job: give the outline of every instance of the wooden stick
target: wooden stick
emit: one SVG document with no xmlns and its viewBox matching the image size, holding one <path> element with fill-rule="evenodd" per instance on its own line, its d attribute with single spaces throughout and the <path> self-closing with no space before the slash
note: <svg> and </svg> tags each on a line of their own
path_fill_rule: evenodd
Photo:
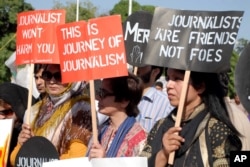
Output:
<svg viewBox="0 0 250 167">
<path fill-rule="evenodd" d="M 180 101 L 178 107 L 177 115 L 175 125 L 175 127 L 180 127 L 183 111 L 186 99 L 187 92 L 188 88 L 188 86 L 190 75 L 191 72 L 189 71 L 185 71 L 184 81 L 183 83 L 183 87 L 181 93 Z M 171 152 L 173 153 L 170 153 L 169 157 L 168 162 L 169 165 L 173 165 L 174 162 L 175 152 Z"/>
<path fill-rule="evenodd" d="M 92 80 L 89 82 L 90 86 L 90 95 L 91 107 L 92 121 L 92 125 L 93 139 L 93 143 L 98 143 L 98 137 L 97 122 L 96 110 L 95 103 L 95 94 L 94 81 Z"/>
<path fill-rule="evenodd" d="M 34 74 L 33 76 L 34 70 L 34 65 L 33 63 L 28 66 L 30 66 L 29 73 L 28 75 L 30 76 L 29 83 L 28 99 L 27 108 L 26 112 L 27 112 L 26 120 L 29 125 L 30 123 L 30 115 L 31 111 L 32 99 L 33 83 L 33 78 Z"/>
<path fill-rule="evenodd" d="M 134 68 L 134 74 L 137 75 L 138 67 L 136 65 Z"/>
</svg>

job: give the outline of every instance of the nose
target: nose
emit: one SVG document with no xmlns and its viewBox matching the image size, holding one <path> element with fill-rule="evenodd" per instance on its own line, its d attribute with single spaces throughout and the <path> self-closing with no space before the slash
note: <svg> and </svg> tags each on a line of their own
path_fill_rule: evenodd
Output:
<svg viewBox="0 0 250 167">
<path fill-rule="evenodd" d="M 58 82 L 54 77 L 54 76 L 47 82 L 52 83 L 57 83 Z"/>
<path fill-rule="evenodd" d="M 170 80 L 168 80 L 166 85 L 166 89 L 168 89 L 172 87 L 174 83 L 174 81 Z"/>
</svg>

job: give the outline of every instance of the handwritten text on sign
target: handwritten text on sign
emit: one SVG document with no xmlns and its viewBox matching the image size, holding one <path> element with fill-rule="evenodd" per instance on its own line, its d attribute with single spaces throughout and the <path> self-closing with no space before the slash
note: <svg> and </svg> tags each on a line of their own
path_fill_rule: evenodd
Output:
<svg viewBox="0 0 250 167">
<path fill-rule="evenodd" d="M 185 69 L 192 69 L 195 71 L 205 71 L 207 70 L 206 66 L 211 66 L 212 63 L 215 71 L 223 71 L 229 68 L 229 61 L 233 47 L 236 41 L 238 32 L 242 19 L 243 12 L 234 12 L 226 11 L 228 12 L 188 11 L 176 10 L 159 8 L 154 15 L 152 24 L 149 45 L 150 45 L 147 49 L 149 55 L 158 55 L 154 58 L 159 59 L 160 65 L 170 67 Z M 147 60 L 147 62 L 152 62 L 152 60 Z"/>
<path fill-rule="evenodd" d="M 88 23 L 84 21 L 77 22 L 59 26 L 57 31 L 58 37 L 61 67 L 63 73 L 65 73 L 66 78 L 67 82 L 74 80 L 85 80 L 102 78 L 125 74 L 126 64 L 126 59 L 125 55 L 123 37 L 122 32 L 121 23 L 117 16 L 103 17 L 93 21 L 90 20 Z M 110 22 L 120 25 L 113 28 L 107 28 L 107 26 Z M 110 73 L 110 70 L 115 72 L 114 74 Z M 74 78 L 71 77 L 74 71 Z M 121 66 L 122 73 L 119 72 Z"/>
<path fill-rule="evenodd" d="M 25 12 L 18 14 L 18 18 L 17 41 L 16 51 L 17 59 L 17 64 L 36 63 L 59 63 L 58 54 L 57 43 L 55 34 L 55 30 L 56 26 L 64 23 L 65 17 L 65 12 L 62 10 L 43 10 L 39 11 L 33 11 Z"/>
</svg>

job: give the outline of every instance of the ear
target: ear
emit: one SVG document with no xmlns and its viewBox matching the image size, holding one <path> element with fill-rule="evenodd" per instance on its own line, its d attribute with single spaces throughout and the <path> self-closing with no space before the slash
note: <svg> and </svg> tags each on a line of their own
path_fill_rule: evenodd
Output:
<svg viewBox="0 0 250 167">
<path fill-rule="evenodd" d="M 206 87 L 204 82 L 201 83 L 201 84 L 197 89 L 198 94 L 201 94 L 205 91 Z"/>
<path fill-rule="evenodd" d="M 156 68 L 152 70 L 152 74 L 154 77 L 155 79 L 156 77 L 160 72 L 160 69 L 158 68 Z"/>
<path fill-rule="evenodd" d="M 121 104 L 120 105 L 121 107 L 125 109 L 128 105 L 130 101 L 126 100 L 122 100 Z"/>
</svg>

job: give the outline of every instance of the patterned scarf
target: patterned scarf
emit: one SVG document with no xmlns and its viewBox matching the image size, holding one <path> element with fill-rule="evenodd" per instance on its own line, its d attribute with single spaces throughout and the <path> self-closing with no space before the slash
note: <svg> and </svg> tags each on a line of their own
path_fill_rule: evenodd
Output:
<svg viewBox="0 0 250 167">
<path fill-rule="evenodd" d="M 59 96 L 49 96 L 42 101 L 40 101 L 33 106 L 32 107 L 30 123 L 35 135 L 39 136 L 43 136 L 54 142 L 53 143 L 55 146 L 59 139 L 59 138 L 54 135 L 56 130 L 65 118 L 66 114 L 68 114 L 74 104 L 79 101 L 82 100 L 88 101 L 88 98 L 82 94 L 84 87 L 85 89 L 86 83 L 82 82 L 77 82 L 73 84 L 71 84 L 69 89 Z M 54 138 L 54 140 L 51 139 Z"/>
<path fill-rule="evenodd" d="M 116 157 L 116 156 L 121 145 L 126 135 L 132 127 L 136 121 L 134 117 L 127 117 L 125 121 L 121 124 L 117 131 L 115 136 L 106 154 L 106 157 Z M 100 138 L 101 140 L 103 133 L 104 135 L 109 126 L 109 124 L 104 126 L 99 136 L 99 140 Z"/>
</svg>

